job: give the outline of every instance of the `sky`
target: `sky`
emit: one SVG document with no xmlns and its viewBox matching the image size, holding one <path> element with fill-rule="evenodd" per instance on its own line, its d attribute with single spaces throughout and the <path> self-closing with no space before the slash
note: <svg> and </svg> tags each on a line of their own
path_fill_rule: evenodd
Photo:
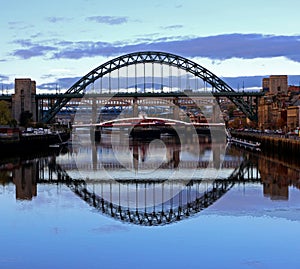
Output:
<svg viewBox="0 0 300 269">
<path fill-rule="evenodd" d="M 150 50 L 169 52 L 185 57 L 199 64 L 225 80 L 230 85 L 235 88 L 245 82 L 245 87 L 261 87 L 261 78 L 271 75 L 289 75 L 289 84 L 300 85 L 300 23 L 299 16 L 300 0 L 243 0 L 213 0 L 209 1 L 195 0 L 154 0 L 150 1 L 122 0 L 109 1 L 95 0 L 50 1 L 30 0 L 25 1 L 11 0 L 1 2 L 0 33 L 0 82 L 3 90 L 9 92 L 14 86 L 14 78 L 30 78 L 36 81 L 38 91 L 54 89 L 54 84 L 64 91 L 80 78 L 98 66 L 116 57 L 130 52 Z"/>
</svg>

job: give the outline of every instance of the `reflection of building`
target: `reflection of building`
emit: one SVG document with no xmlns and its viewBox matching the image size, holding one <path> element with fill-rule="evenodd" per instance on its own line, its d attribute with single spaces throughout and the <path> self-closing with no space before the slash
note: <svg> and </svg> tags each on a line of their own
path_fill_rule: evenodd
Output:
<svg viewBox="0 0 300 269">
<path fill-rule="evenodd" d="M 288 200 L 289 192 L 288 185 L 285 184 L 281 182 L 274 182 L 273 179 L 271 180 L 264 180 L 263 184 L 264 188 L 264 196 L 269 197 L 273 200 Z"/>
<path fill-rule="evenodd" d="M 24 78 L 26 79 L 15 79 L 15 94 L 12 95 L 12 115 L 14 119 L 19 120 L 22 112 L 29 111 L 33 115 L 32 117 L 33 121 L 36 121 L 36 103 L 35 99 L 36 91 L 36 82 L 28 78 Z"/>
<path fill-rule="evenodd" d="M 24 199 L 29 200 L 33 198 L 33 197 L 37 195 L 37 184 L 38 166 L 36 162 L 30 162 L 32 163 L 25 164 L 13 170 L 13 181 L 16 186 L 16 197 L 17 199 L 26 200 Z"/>
<path fill-rule="evenodd" d="M 264 190 L 264 195 L 271 198 L 273 200 L 287 200 L 289 196 L 289 184 L 287 176 L 289 169 L 285 166 L 279 164 L 279 165 L 274 166 L 274 163 L 266 159 L 260 158 L 259 161 L 259 169 Z"/>
</svg>

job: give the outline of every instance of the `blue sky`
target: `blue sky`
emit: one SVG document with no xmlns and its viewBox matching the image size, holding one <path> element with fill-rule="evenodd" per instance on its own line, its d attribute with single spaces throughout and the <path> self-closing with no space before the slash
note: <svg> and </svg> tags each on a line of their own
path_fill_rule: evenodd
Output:
<svg viewBox="0 0 300 269">
<path fill-rule="evenodd" d="M 156 50 L 174 53 L 188 58 L 207 68 L 217 75 L 224 78 L 256 76 L 256 81 L 244 86 L 249 87 L 260 82 L 261 77 L 276 74 L 300 75 L 300 22 L 299 18 L 300 2 L 296 0 L 288 0 L 284 1 L 272 0 L 259 1 L 217 0 L 208 1 L 196 0 L 185 1 L 181 0 L 150 1 L 122 0 L 111 1 L 85 0 L 60 1 L 56 0 L 46 2 L 35 0 L 22 1 L 10 0 L 1 3 L 0 27 L 1 31 L 0 46 L 0 82 L 6 88 L 13 87 L 14 78 L 29 77 L 37 81 L 38 88 L 44 89 L 58 83 L 62 89 L 67 88 L 79 78 L 106 61 L 122 54 L 142 50 Z M 238 84 L 239 79 L 235 79 L 233 83 Z"/>
</svg>

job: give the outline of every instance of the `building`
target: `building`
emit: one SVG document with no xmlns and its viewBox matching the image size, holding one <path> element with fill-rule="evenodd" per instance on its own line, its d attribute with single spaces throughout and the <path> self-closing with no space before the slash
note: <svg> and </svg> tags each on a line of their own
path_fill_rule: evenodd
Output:
<svg viewBox="0 0 300 269">
<path fill-rule="evenodd" d="M 300 92 L 300 86 L 298 86 L 290 85 L 288 88 L 288 92 L 292 94 L 299 94 Z"/>
<path fill-rule="evenodd" d="M 277 95 L 278 94 L 282 94 L 286 95 L 288 91 L 288 76 L 286 75 L 272 75 L 268 78 L 263 78 L 262 85 L 263 90 L 269 93 L 269 94 L 273 94 Z"/>
<path fill-rule="evenodd" d="M 272 103 L 273 101 L 271 96 L 265 96 L 260 99 L 260 100 L 258 108 L 258 127 L 261 129 L 270 129 L 272 124 Z"/>
<path fill-rule="evenodd" d="M 293 130 L 300 127 L 300 100 L 298 99 L 295 103 L 287 108 L 287 126 L 288 130 Z"/>
<path fill-rule="evenodd" d="M 283 128 L 286 124 L 286 120 L 287 114 L 286 109 L 287 105 L 288 93 L 289 86 L 288 85 L 288 75 L 273 75 L 268 78 L 263 78 L 262 83 L 262 90 L 266 93 L 264 97 L 261 98 L 259 103 L 258 110 L 258 125 L 260 129 L 272 129 Z"/>
<path fill-rule="evenodd" d="M 15 79 L 15 92 L 12 96 L 12 117 L 18 121 L 20 120 L 21 113 L 27 111 L 29 111 L 33 115 L 31 120 L 36 121 L 37 120 L 36 115 L 36 98 L 35 100 L 36 92 L 36 82 L 28 78 L 21 78 L 19 79 Z"/>
</svg>

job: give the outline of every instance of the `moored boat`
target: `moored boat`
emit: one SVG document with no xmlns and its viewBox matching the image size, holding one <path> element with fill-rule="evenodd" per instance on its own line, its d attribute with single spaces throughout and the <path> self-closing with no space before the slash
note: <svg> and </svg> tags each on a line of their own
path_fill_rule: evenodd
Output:
<svg viewBox="0 0 300 269">
<path fill-rule="evenodd" d="M 236 138 L 232 137 L 228 137 L 227 140 L 228 142 L 236 145 L 241 146 L 252 149 L 259 150 L 260 150 L 261 143 L 260 142 L 256 142 L 243 139 Z"/>
</svg>

